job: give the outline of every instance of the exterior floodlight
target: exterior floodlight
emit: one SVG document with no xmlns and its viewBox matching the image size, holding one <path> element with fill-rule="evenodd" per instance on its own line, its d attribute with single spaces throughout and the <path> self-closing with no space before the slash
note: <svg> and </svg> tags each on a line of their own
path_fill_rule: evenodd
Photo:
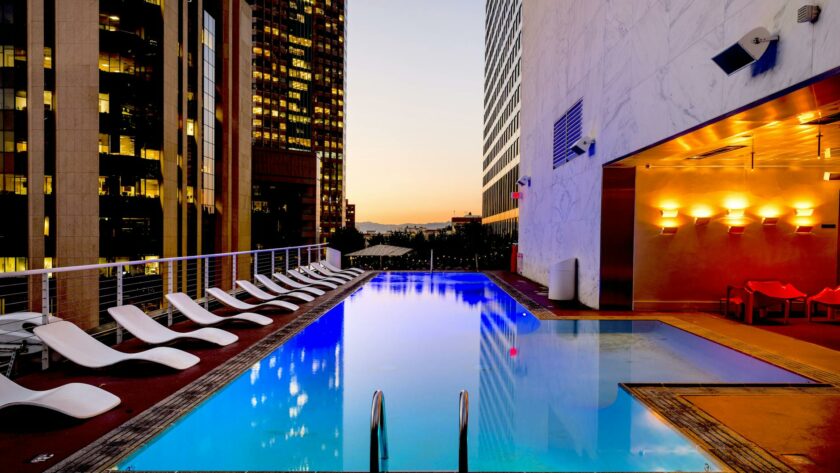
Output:
<svg viewBox="0 0 840 473">
<path fill-rule="evenodd" d="M 779 35 L 771 35 L 769 31 L 763 27 L 757 27 L 746 34 L 736 43 L 714 57 L 712 59 L 728 76 L 739 70 L 758 60 L 767 50 L 771 41 L 778 41 Z"/>
<path fill-rule="evenodd" d="M 518 179 L 517 184 L 520 186 L 526 187 L 530 187 L 531 183 L 531 179 L 530 176 L 523 176 Z"/>
<path fill-rule="evenodd" d="M 815 23 L 818 19 L 821 12 L 821 8 L 817 5 L 806 5 L 799 8 L 797 12 L 797 23 Z"/>
<path fill-rule="evenodd" d="M 584 136 L 573 144 L 570 148 L 571 151 L 577 155 L 581 155 L 587 153 L 591 145 L 595 142 L 594 138 Z"/>
</svg>

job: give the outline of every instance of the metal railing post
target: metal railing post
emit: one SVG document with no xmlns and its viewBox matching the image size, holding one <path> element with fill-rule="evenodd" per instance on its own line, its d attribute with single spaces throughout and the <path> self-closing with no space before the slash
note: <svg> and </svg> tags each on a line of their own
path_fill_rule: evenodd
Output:
<svg viewBox="0 0 840 473">
<path fill-rule="evenodd" d="M 286 249 L 285 252 L 285 272 L 288 273 L 289 271 L 289 249 Z"/>
<path fill-rule="evenodd" d="M 469 408 L 469 395 L 467 390 L 463 390 L 460 392 L 459 403 L 459 445 L 458 454 L 459 458 L 458 463 L 459 467 L 458 468 L 459 473 L 466 473 L 468 470 L 468 430 Z"/>
<path fill-rule="evenodd" d="M 270 277 L 274 274 L 275 270 L 275 252 L 273 249 L 270 254 L 271 254 L 271 261 L 270 270 L 271 272 Z"/>
<path fill-rule="evenodd" d="M 311 266 L 312 261 L 311 254 L 311 247 L 307 247 L 307 266 Z"/>
<path fill-rule="evenodd" d="M 297 249 L 297 260 L 296 262 L 298 267 L 302 266 L 301 265 L 301 250 L 299 246 Z"/>
<path fill-rule="evenodd" d="M 44 272 L 41 276 L 42 287 L 41 296 L 41 302 L 42 324 L 46 325 L 49 321 L 50 304 L 49 303 L 49 295 L 50 291 L 49 286 L 49 274 Z M 43 345 L 41 359 L 42 370 L 46 370 L 49 366 L 49 348 L 45 345 Z"/>
<path fill-rule="evenodd" d="M 318 247 L 317 256 L 318 260 L 317 258 L 318 263 L 321 263 L 322 257 L 322 250 L 325 250 L 326 248 L 322 246 L 320 246 Z"/>
<path fill-rule="evenodd" d="M 168 275 L 167 294 L 170 294 L 174 292 L 174 284 L 173 277 L 174 273 L 173 268 L 174 262 L 170 261 L 168 264 Z M 173 309 L 171 304 L 167 304 L 167 323 L 170 327 L 173 323 Z"/>
<path fill-rule="evenodd" d="M 231 292 L 235 291 L 235 287 L 236 289 L 235 283 L 237 275 L 237 259 L 236 255 L 232 255 L 232 271 L 231 278 L 232 276 L 231 285 Z"/>
<path fill-rule="evenodd" d="M 204 297 L 204 308 L 209 310 L 209 303 L 207 295 L 207 291 L 209 287 L 209 266 L 210 258 L 208 257 L 204 259 L 204 277 L 203 292 L 202 297 Z"/>
<path fill-rule="evenodd" d="M 370 473 L 378 473 L 383 470 L 387 470 L 387 463 L 385 468 L 380 468 L 380 459 L 384 462 L 389 459 L 387 433 L 385 415 L 384 396 L 381 390 L 374 391 L 371 411 L 369 459 Z"/>
<path fill-rule="evenodd" d="M 254 259 L 254 265 L 253 276 L 256 276 L 258 273 L 258 259 L 259 253 L 255 253 L 257 252 L 253 253 Z"/>
<path fill-rule="evenodd" d="M 121 265 L 116 267 L 117 284 L 116 297 L 116 306 L 120 306 L 123 305 L 123 268 Z M 123 340 L 123 330 L 119 322 L 116 322 L 116 339 L 117 343 L 121 343 Z"/>
</svg>

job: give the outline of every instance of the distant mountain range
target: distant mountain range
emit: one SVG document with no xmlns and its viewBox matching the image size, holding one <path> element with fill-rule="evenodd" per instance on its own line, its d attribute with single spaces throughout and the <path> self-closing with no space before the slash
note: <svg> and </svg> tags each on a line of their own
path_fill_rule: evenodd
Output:
<svg viewBox="0 0 840 473">
<path fill-rule="evenodd" d="M 421 223 L 419 224 L 412 223 L 396 224 L 383 224 L 372 222 L 356 222 L 356 228 L 363 233 L 370 231 L 381 233 L 385 233 L 390 231 L 401 230 L 407 227 L 424 227 L 428 229 L 437 229 L 444 228 L 450 225 L 450 222 Z"/>
</svg>

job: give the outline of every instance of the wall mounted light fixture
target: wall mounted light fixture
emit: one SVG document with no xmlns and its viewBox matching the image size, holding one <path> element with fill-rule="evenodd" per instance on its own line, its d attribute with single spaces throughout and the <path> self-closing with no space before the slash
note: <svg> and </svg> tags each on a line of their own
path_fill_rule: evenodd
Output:
<svg viewBox="0 0 840 473">
<path fill-rule="evenodd" d="M 798 217 L 808 217 L 812 216 L 814 212 L 814 208 L 799 208 L 795 209 L 795 215 Z"/>
<path fill-rule="evenodd" d="M 662 217 L 665 218 L 676 218 L 678 215 L 678 209 L 674 208 L 670 208 L 668 209 L 661 209 L 660 212 Z"/>
<path fill-rule="evenodd" d="M 678 230 L 678 226 L 662 226 L 661 229 L 660 234 L 663 235 L 672 235 L 676 234 Z"/>
<path fill-rule="evenodd" d="M 762 225 L 767 226 L 774 226 L 778 224 L 779 218 L 780 217 L 764 217 L 762 220 Z"/>
<path fill-rule="evenodd" d="M 728 209 L 727 210 L 727 216 L 730 218 L 740 218 L 744 217 L 745 208 L 730 208 Z"/>
<path fill-rule="evenodd" d="M 830 172 L 826 171 L 828 172 L 824 172 L 823 179 L 826 181 L 840 180 L 840 172 Z"/>
<path fill-rule="evenodd" d="M 734 224 L 730 225 L 728 229 L 728 233 L 734 235 L 742 235 L 745 231 L 746 224 Z"/>
<path fill-rule="evenodd" d="M 795 233 L 798 234 L 811 234 L 813 229 L 813 225 L 798 225 L 796 228 Z"/>
<path fill-rule="evenodd" d="M 711 218 L 707 216 L 697 216 L 699 217 L 695 217 L 694 221 L 695 225 L 699 226 L 702 225 L 706 225 L 710 223 Z"/>
</svg>

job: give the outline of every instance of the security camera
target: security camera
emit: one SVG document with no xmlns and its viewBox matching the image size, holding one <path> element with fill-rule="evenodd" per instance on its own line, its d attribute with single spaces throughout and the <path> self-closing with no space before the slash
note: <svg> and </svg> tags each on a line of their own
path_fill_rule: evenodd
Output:
<svg viewBox="0 0 840 473">
<path fill-rule="evenodd" d="M 530 187 L 531 183 L 531 179 L 530 176 L 523 176 L 519 178 L 517 182 L 518 186 Z"/>
<path fill-rule="evenodd" d="M 712 58 L 712 59 L 728 76 L 756 61 L 762 57 L 767 50 L 771 42 L 780 40 L 778 35 L 771 35 L 769 31 L 763 27 L 757 27 L 746 34 L 736 43 Z"/>
<path fill-rule="evenodd" d="M 581 155 L 587 153 L 591 145 L 595 142 L 594 138 L 588 136 L 584 136 L 573 144 L 570 148 L 571 151 L 577 155 Z"/>
</svg>

